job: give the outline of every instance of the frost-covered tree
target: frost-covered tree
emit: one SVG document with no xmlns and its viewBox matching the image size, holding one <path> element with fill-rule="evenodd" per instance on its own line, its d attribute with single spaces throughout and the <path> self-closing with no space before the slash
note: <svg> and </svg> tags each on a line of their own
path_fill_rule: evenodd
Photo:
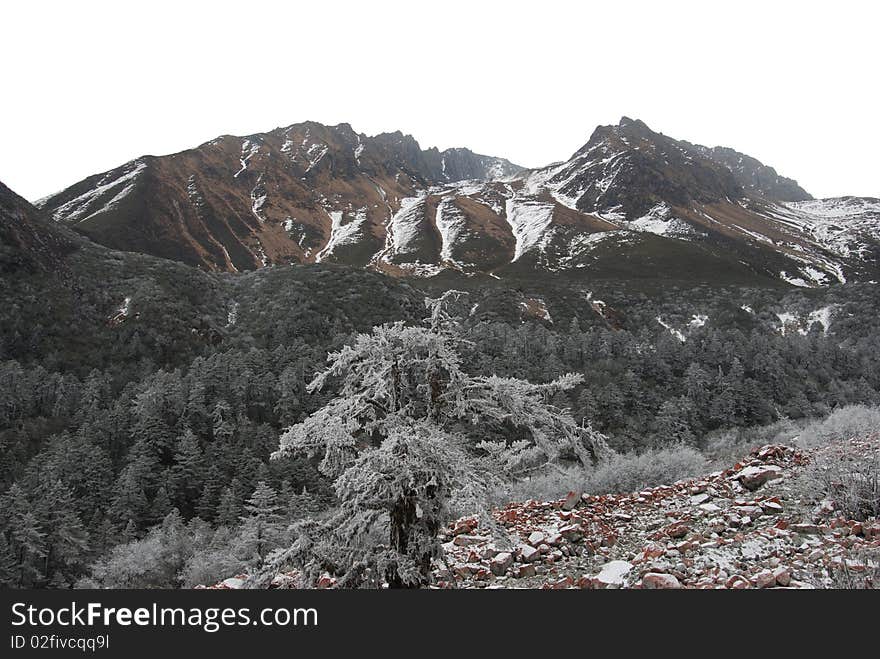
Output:
<svg viewBox="0 0 880 659">
<path fill-rule="evenodd" d="M 438 299 L 425 301 L 430 314 L 424 326 L 408 326 L 401 322 L 379 326 L 328 357 L 329 365 L 307 386 L 310 393 L 335 385 L 336 395 L 326 405 L 283 433 L 275 457 L 299 454 L 321 457 L 319 470 L 332 479 L 341 505 L 335 515 L 324 523 L 305 523 L 293 548 L 280 558 L 302 563 L 315 574 L 326 570 L 341 577 L 343 585 L 360 586 L 418 587 L 429 582 L 432 560 L 440 555 L 438 532 L 451 518 L 452 497 L 466 498 L 475 506 L 480 490 L 503 474 L 517 475 L 568 455 L 587 463 L 607 451 L 603 438 L 548 401 L 558 392 L 571 389 L 582 381 L 581 375 L 569 374 L 543 385 L 512 378 L 475 376 L 466 373 L 459 353 L 463 343 L 457 318 L 449 310 L 463 294 L 451 290 Z"/>
<path fill-rule="evenodd" d="M 242 549 L 250 560 L 254 561 L 258 566 L 262 566 L 268 552 L 276 547 L 281 534 L 281 518 L 280 513 L 281 507 L 277 502 L 277 494 L 266 482 L 261 480 L 257 485 L 252 495 L 245 503 L 244 507 L 246 515 L 242 516 L 241 537 Z"/>
</svg>

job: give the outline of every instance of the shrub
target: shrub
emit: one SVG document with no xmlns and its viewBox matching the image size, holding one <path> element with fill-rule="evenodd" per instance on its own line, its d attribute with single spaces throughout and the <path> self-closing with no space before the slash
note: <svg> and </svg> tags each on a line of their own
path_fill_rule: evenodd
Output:
<svg viewBox="0 0 880 659">
<path fill-rule="evenodd" d="M 681 445 L 658 449 L 652 449 L 640 454 L 627 454 L 617 455 L 601 464 L 590 473 L 586 479 L 584 490 L 592 494 L 617 493 L 631 492 L 658 485 L 672 483 L 681 479 L 697 476 L 706 472 L 708 465 L 706 458 L 695 449 Z"/>
<path fill-rule="evenodd" d="M 808 424 L 800 433 L 797 442 L 801 447 L 812 447 L 826 445 L 834 441 L 880 432 L 880 408 L 860 405 L 850 405 L 837 410 L 823 420 Z"/>
<path fill-rule="evenodd" d="M 815 501 L 826 499 L 832 502 L 836 511 L 849 519 L 863 521 L 880 515 L 880 450 L 875 450 L 866 457 L 832 451 L 822 452 L 816 457 L 812 465 L 801 478 L 801 489 L 806 497 Z"/>
<path fill-rule="evenodd" d="M 676 445 L 659 449 L 651 449 L 639 454 L 633 453 L 615 454 L 594 467 L 582 468 L 575 467 L 538 474 L 495 492 L 492 498 L 494 503 L 499 504 L 514 500 L 536 499 L 541 500 L 553 500 L 561 498 L 569 491 L 581 491 L 592 494 L 619 493 L 631 492 L 658 485 L 672 483 L 681 479 L 700 475 L 709 470 L 709 464 L 703 455 L 691 447 Z"/>
</svg>

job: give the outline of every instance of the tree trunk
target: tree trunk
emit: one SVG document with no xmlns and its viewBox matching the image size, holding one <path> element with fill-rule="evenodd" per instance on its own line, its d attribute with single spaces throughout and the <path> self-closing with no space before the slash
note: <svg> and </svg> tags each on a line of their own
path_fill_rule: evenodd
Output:
<svg viewBox="0 0 880 659">
<path fill-rule="evenodd" d="M 401 556 L 407 556 L 409 545 L 410 534 L 412 527 L 417 521 L 416 503 L 414 493 L 407 492 L 395 503 L 390 512 L 390 546 Z M 428 571 L 424 570 L 424 565 L 420 565 L 421 577 L 420 581 L 416 583 L 407 583 L 403 581 L 396 566 L 392 566 L 387 569 L 386 578 L 390 588 L 418 588 L 427 582 L 430 566 L 429 562 Z"/>
</svg>

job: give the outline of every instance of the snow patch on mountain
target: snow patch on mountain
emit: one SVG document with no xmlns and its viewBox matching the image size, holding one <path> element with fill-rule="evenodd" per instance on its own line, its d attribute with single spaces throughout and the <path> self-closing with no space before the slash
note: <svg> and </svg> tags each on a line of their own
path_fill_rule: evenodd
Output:
<svg viewBox="0 0 880 659">
<path fill-rule="evenodd" d="M 670 333 L 671 335 L 682 343 L 686 341 L 685 335 L 679 330 L 675 328 L 666 322 L 660 316 L 656 316 L 656 321 Z"/>
<path fill-rule="evenodd" d="M 794 230 L 808 234 L 818 243 L 836 255 L 846 258 L 856 257 L 863 258 L 867 256 L 869 248 L 868 241 L 880 242 L 880 199 L 851 197 L 844 197 L 787 203 L 772 207 L 766 212 L 769 216 Z"/>
<path fill-rule="evenodd" d="M 324 260 L 334 252 L 339 246 L 356 243 L 360 238 L 362 226 L 367 218 L 365 209 L 359 209 L 354 213 L 354 217 L 347 223 L 343 224 L 344 213 L 341 211 L 326 211 L 331 219 L 331 231 L 327 245 L 315 256 L 315 262 L 320 262 Z"/>
<path fill-rule="evenodd" d="M 423 193 L 415 197 L 408 197 L 401 199 L 400 206 L 397 212 L 390 219 L 386 228 L 386 246 L 380 254 L 380 259 L 386 262 L 390 262 L 392 257 L 414 252 L 416 250 L 415 243 L 420 235 L 420 226 L 425 214 L 425 204 L 427 195 Z"/>
<path fill-rule="evenodd" d="M 234 178 L 238 178 L 238 176 L 247 170 L 249 162 L 254 155 L 259 152 L 260 144 L 256 142 L 252 142 L 246 138 L 242 143 L 240 159 L 239 158 L 240 165 L 240 169 L 234 174 Z"/>
<path fill-rule="evenodd" d="M 515 238 L 515 248 L 513 261 L 517 261 L 523 254 L 536 247 L 541 247 L 552 220 L 553 206 L 549 204 L 532 199 L 515 196 L 506 200 L 506 211 L 505 216 Z"/>
<path fill-rule="evenodd" d="M 53 215 L 54 220 L 81 221 L 112 209 L 133 190 L 136 180 L 147 167 L 143 161 L 133 161 L 125 166 L 123 173 L 117 174 L 115 170 L 102 177 L 93 188 L 57 208 Z M 114 196 L 108 201 L 104 201 L 112 192 Z"/>
<path fill-rule="evenodd" d="M 459 268 L 463 265 L 453 259 L 452 250 L 457 241 L 462 237 L 466 229 L 465 217 L 455 204 L 453 197 L 444 197 L 437 205 L 435 220 L 436 227 L 441 237 L 441 248 L 440 257 L 442 262 L 447 262 Z"/>
</svg>

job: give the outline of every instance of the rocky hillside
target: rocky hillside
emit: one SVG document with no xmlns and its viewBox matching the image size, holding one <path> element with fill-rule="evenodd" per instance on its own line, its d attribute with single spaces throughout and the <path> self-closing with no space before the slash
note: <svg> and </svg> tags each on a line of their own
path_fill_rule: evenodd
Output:
<svg viewBox="0 0 880 659">
<path fill-rule="evenodd" d="M 820 449 L 799 450 L 783 445 L 765 445 L 731 467 L 696 478 L 626 494 L 582 495 L 572 492 L 562 500 L 514 502 L 492 512 L 496 529 L 488 529 L 474 517 L 460 518 L 445 531 L 445 560 L 436 567 L 438 588 L 496 588 L 595 589 L 618 588 L 680 589 L 819 588 L 880 584 L 880 520 L 874 517 L 865 522 L 853 520 L 830 499 L 815 501 L 810 496 L 808 470 L 830 458 L 864 462 L 877 459 L 880 435 L 836 443 Z M 299 581 L 296 571 L 276 576 L 272 587 L 298 587 Z M 239 575 L 214 586 L 220 588 L 245 587 L 247 575 Z M 318 587 L 335 587 L 328 576 L 319 582 Z"/>
<path fill-rule="evenodd" d="M 804 452 L 782 445 L 765 445 L 728 469 L 697 478 L 623 495 L 579 496 L 573 492 L 564 500 L 550 502 L 528 501 L 495 511 L 495 518 L 516 543 L 511 549 L 497 547 L 488 535 L 481 534 L 475 519 L 460 519 L 450 530 L 446 547 L 452 567 L 437 572 L 442 585 L 476 587 L 607 588 L 813 588 L 839 585 L 835 578 L 880 578 L 880 522 L 875 518 L 866 522 L 851 520 L 830 501 L 811 502 L 802 477 L 811 464 L 829 454 L 843 454 L 854 460 L 870 459 L 880 447 L 878 435 Z"/>
<path fill-rule="evenodd" d="M 49 269 L 58 258 L 72 249 L 74 242 L 68 234 L 43 222 L 38 211 L 28 202 L 0 182 L 0 273 L 13 273 L 21 270 L 28 271 Z"/>
<path fill-rule="evenodd" d="M 878 276 L 877 201 L 865 199 L 815 201 L 805 190 L 755 159 L 727 148 L 707 148 L 658 134 L 642 122 L 624 117 L 618 125 L 598 127 L 584 146 L 563 162 L 527 172 L 502 159 L 478 155 L 466 149 L 423 150 L 413 138 L 396 132 L 367 138 L 346 124 L 329 127 L 311 121 L 244 138 L 225 136 L 191 150 L 164 157 L 147 156 L 83 181 L 38 203 L 54 217 L 101 243 L 117 249 L 143 252 L 214 270 L 251 270 L 271 264 L 333 262 L 378 270 L 395 275 L 433 276 L 445 272 L 482 273 L 500 277 L 541 272 L 564 272 L 596 278 L 645 278 L 713 282 L 780 283 L 808 287 Z"/>
<path fill-rule="evenodd" d="M 432 185 L 467 179 L 486 180 L 513 174 L 521 169 L 506 160 L 479 155 L 465 149 L 423 150 L 411 136 L 396 132 L 369 137 L 355 132 L 347 123 L 328 127 L 312 121 L 245 137 L 224 136 L 190 150 L 165 157 L 144 156 L 111 171 L 95 175 L 37 203 L 59 221 L 67 222 L 95 241 L 116 249 L 142 252 L 214 270 L 251 270 L 270 264 L 335 261 L 365 266 L 386 242 L 388 219 L 401 208 L 401 201 Z"/>
</svg>

